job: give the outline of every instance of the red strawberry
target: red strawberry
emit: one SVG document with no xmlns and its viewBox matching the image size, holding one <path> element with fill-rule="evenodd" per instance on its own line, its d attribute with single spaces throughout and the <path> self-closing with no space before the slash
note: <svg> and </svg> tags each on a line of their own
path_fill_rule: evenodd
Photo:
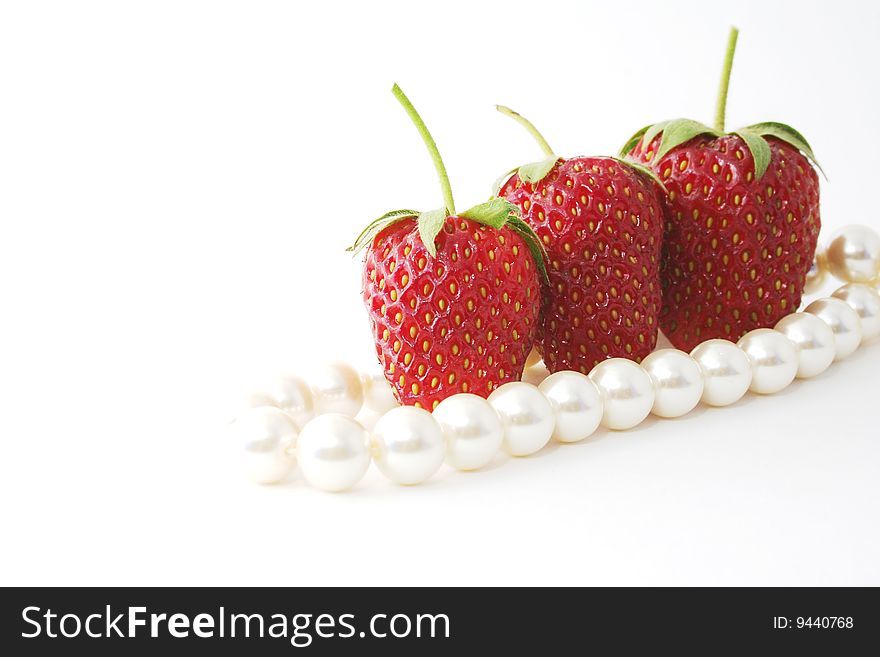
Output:
<svg viewBox="0 0 880 657">
<path fill-rule="evenodd" d="M 520 122 L 535 136 L 548 157 L 544 161 L 522 167 L 501 185 L 498 195 L 521 208 L 524 221 L 535 230 L 547 251 L 549 286 L 536 345 L 550 371 L 575 370 L 588 373 L 596 363 L 611 357 L 624 357 L 639 361 L 652 351 L 656 343 L 660 302 L 659 268 L 663 225 L 662 208 L 654 173 L 610 157 L 558 158 L 530 122 L 506 107 L 497 108 Z"/>
<path fill-rule="evenodd" d="M 498 198 L 456 216 L 451 190 L 440 155 L 422 120 L 396 84 L 392 90 L 416 125 L 434 159 L 443 190 L 445 207 L 424 214 L 407 210 L 391 212 L 371 223 L 351 249 L 367 248 L 363 278 L 363 296 L 369 315 L 379 361 L 400 402 L 431 409 L 451 394 L 469 392 L 485 397 L 501 384 L 520 379 L 527 356 L 532 347 L 540 309 L 541 276 L 544 271 L 543 256 L 536 234 L 518 217 L 515 206 Z"/>
<path fill-rule="evenodd" d="M 815 250 L 820 227 L 818 175 L 809 162 L 817 163 L 803 135 L 781 123 L 761 123 L 724 134 L 724 117 L 728 83 L 737 36 L 736 28 L 731 31 L 714 128 L 685 119 L 662 122 L 638 131 L 621 150 L 631 158 L 652 168 L 660 177 L 668 192 L 665 200 L 666 222 L 662 268 L 663 302 L 659 327 L 675 346 L 687 351 L 708 338 L 723 338 L 734 341 L 753 328 L 772 327 L 780 318 L 798 308 Z"/>
</svg>

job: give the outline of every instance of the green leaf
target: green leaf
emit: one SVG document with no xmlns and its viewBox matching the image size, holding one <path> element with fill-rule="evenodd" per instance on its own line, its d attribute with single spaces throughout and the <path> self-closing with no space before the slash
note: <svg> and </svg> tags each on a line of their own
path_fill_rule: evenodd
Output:
<svg viewBox="0 0 880 657">
<path fill-rule="evenodd" d="M 517 174 L 524 183 L 535 183 L 539 182 L 551 171 L 558 161 L 558 156 L 553 155 L 540 161 L 527 164 L 507 172 L 497 179 L 493 185 L 493 195 L 497 196 L 513 175 Z"/>
<path fill-rule="evenodd" d="M 345 250 L 351 252 L 355 255 L 372 242 L 376 235 L 389 226 L 404 219 L 419 216 L 419 211 L 408 210 L 404 209 L 389 212 L 374 220 L 362 231 L 353 244 Z"/>
<path fill-rule="evenodd" d="M 498 178 L 493 184 L 492 189 L 492 196 L 498 196 L 501 190 L 507 183 L 513 175 L 517 173 L 517 169 L 511 169 Z"/>
<path fill-rule="evenodd" d="M 652 126 L 649 125 L 642 128 L 632 135 L 622 147 L 618 153 L 618 157 L 622 158 L 628 155 L 637 144 L 642 137 Z"/>
<path fill-rule="evenodd" d="M 448 215 L 446 208 L 442 208 L 425 212 L 418 215 L 418 225 L 419 235 L 421 240 L 432 257 L 436 257 L 436 238 L 443 226 Z"/>
<path fill-rule="evenodd" d="M 665 194 L 669 192 L 662 181 L 655 171 L 643 164 L 632 160 L 617 158 L 612 158 L 621 164 L 630 168 L 648 177 L 662 189 Z"/>
<path fill-rule="evenodd" d="M 486 202 L 473 207 L 461 214 L 460 216 L 491 227 L 497 229 L 502 228 L 507 222 L 510 216 L 518 212 L 518 207 L 503 198 L 493 198 Z"/>
<path fill-rule="evenodd" d="M 676 119 L 669 122 L 663 129 L 661 141 L 654 159 L 658 161 L 674 148 L 689 141 L 695 137 L 704 134 L 710 134 L 717 137 L 721 135 L 717 131 L 701 123 L 688 119 Z"/>
<path fill-rule="evenodd" d="M 743 139 L 753 158 L 754 162 L 754 173 L 756 181 L 760 180 L 763 176 L 770 162 L 771 156 L 771 151 L 769 146 L 763 136 L 747 128 L 744 128 L 733 132 Z"/>
<path fill-rule="evenodd" d="M 526 183 L 536 183 L 541 181 L 553 168 L 559 159 L 555 154 L 540 161 L 524 165 L 518 168 L 517 172 L 521 180 Z"/>
<path fill-rule="evenodd" d="M 508 226 L 523 238 L 539 270 L 543 281 L 549 284 L 549 279 L 546 268 L 546 262 L 547 254 L 545 249 L 539 238 L 532 228 L 516 214 L 510 217 L 508 221 Z"/>
<path fill-rule="evenodd" d="M 804 136 L 792 127 L 782 123 L 774 122 L 764 122 L 747 126 L 745 129 L 756 134 L 766 137 L 771 136 L 781 140 L 800 150 L 814 166 L 816 166 L 827 180 L 827 176 L 813 153 L 812 149 Z"/>
<path fill-rule="evenodd" d="M 672 121 L 661 121 L 649 127 L 646 131 L 643 137 L 643 148 L 647 153 L 647 146 L 653 142 L 657 135 L 661 133 Z"/>
</svg>

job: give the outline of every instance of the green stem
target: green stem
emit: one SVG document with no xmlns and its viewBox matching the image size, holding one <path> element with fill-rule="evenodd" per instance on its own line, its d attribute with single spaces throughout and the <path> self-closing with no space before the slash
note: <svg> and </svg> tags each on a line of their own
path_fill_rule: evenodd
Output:
<svg viewBox="0 0 880 657">
<path fill-rule="evenodd" d="M 738 35 L 738 29 L 731 26 L 721 78 L 717 100 L 714 127 L 718 132 L 723 133 L 725 126 L 725 118 L 728 90 L 733 61 Z"/>
<path fill-rule="evenodd" d="M 503 114 L 512 118 L 522 125 L 532 135 L 539 145 L 546 156 L 551 157 L 554 155 L 554 151 L 543 136 L 531 122 L 520 114 L 505 106 L 496 105 L 496 109 Z"/>
<path fill-rule="evenodd" d="M 417 111 L 404 93 L 396 83 L 391 90 L 393 94 L 403 107 L 416 127 L 430 154 L 438 176 L 444 200 L 446 212 L 450 215 L 455 215 L 455 207 L 450 183 L 447 172 L 435 142 Z"/>
</svg>

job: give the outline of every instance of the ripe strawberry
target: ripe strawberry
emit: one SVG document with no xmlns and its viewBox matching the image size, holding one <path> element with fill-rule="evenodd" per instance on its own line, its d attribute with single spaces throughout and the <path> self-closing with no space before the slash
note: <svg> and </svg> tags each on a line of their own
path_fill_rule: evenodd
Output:
<svg viewBox="0 0 880 657">
<path fill-rule="evenodd" d="M 380 363 L 400 402 L 431 409 L 451 394 L 469 392 L 485 397 L 501 384 L 520 379 L 526 358 L 532 348 L 540 307 L 541 276 L 545 274 L 542 250 L 534 232 L 518 217 L 515 206 L 498 198 L 457 215 L 443 163 L 431 136 L 403 92 L 395 84 L 393 92 L 416 125 L 434 159 L 443 190 L 445 207 L 425 213 L 403 210 L 389 213 L 370 224 L 350 250 L 367 249 L 364 265 L 363 293 Z"/>
<path fill-rule="evenodd" d="M 660 302 L 659 267 L 663 226 L 661 203 L 653 171 L 609 157 L 558 158 L 530 122 L 506 107 L 497 108 L 523 124 L 536 138 L 548 157 L 544 161 L 521 167 L 500 185 L 498 195 L 521 208 L 524 221 L 535 230 L 547 251 L 549 284 L 536 345 L 550 371 L 575 370 L 588 373 L 596 363 L 611 357 L 624 357 L 639 361 L 652 351 L 656 343 Z"/>
<path fill-rule="evenodd" d="M 818 165 L 807 141 L 794 129 L 781 123 L 761 123 L 724 134 L 724 117 L 728 83 L 737 36 L 736 28 L 732 29 L 723 74 L 714 129 L 684 118 L 648 126 L 635 134 L 620 152 L 652 168 L 660 177 L 668 192 L 665 198 L 666 223 L 661 277 L 664 295 L 659 327 L 675 346 L 688 351 L 705 339 L 722 338 L 734 341 L 753 328 L 772 327 L 780 318 L 798 308 L 816 247 L 820 226 L 818 177 L 810 162 Z"/>
</svg>

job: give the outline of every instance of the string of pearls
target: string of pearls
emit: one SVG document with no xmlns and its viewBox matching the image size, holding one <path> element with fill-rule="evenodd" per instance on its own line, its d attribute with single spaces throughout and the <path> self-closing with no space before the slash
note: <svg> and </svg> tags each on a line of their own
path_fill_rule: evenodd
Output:
<svg viewBox="0 0 880 657">
<path fill-rule="evenodd" d="M 880 237 L 866 226 L 849 226 L 833 235 L 826 250 L 819 250 L 806 283 L 808 293 L 819 289 L 828 273 L 847 282 L 829 297 L 817 299 L 803 310 L 782 318 L 773 329 L 755 329 L 735 343 L 717 338 L 700 343 L 690 354 L 674 349 L 659 349 L 639 363 L 615 357 L 596 365 L 588 376 L 570 370 L 551 374 L 536 386 L 524 381 L 503 384 L 486 399 L 466 393 L 449 396 L 431 412 L 398 404 L 382 374 L 360 374 L 346 364 L 329 365 L 308 383 L 294 376 L 284 377 L 271 389 L 252 396 L 247 411 L 231 425 L 243 452 L 241 461 L 248 476 L 259 484 L 283 481 L 298 464 L 301 474 L 312 486 L 329 491 L 343 491 L 358 483 L 373 460 L 384 475 L 398 484 L 417 484 L 430 478 L 445 462 L 461 471 L 481 468 L 490 462 L 501 448 L 516 457 L 536 453 L 552 439 L 565 443 L 581 441 L 601 426 L 620 431 L 637 426 L 650 414 L 665 418 L 679 417 L 691 411 L 700 401 L 711 406 L 730 406 L 748 391 L 768 395 L 786 388 L 794 379 L 814 377 L 880 333 Z M 363 408 L 380 416 L 370 432 L 354 418 Z"/>
</svg>

